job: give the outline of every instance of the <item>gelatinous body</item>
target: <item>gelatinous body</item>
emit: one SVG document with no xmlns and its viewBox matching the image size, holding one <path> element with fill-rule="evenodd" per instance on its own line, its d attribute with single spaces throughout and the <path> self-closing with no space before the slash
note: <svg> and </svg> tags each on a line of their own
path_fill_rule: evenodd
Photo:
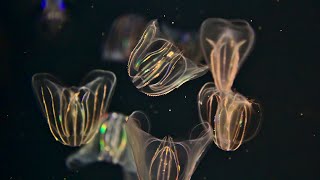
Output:
<svg viewBox="0 0 320 180">
<path fill-rule="evenodd" d="M 32 84 L 41 106 L 42 111 L 47 119 L 48 124 L 52 134 L 57 141 L 69 146 L 79 146 L 87 143 L 93 138 L 99 127 L 100 123 L 100 118 L 106 111 L 108 107 L 110 99 L 113 93 L 116 82 L 116 77 L 111 71 L 95 70 L 87 74 L 80 87 L 65 87 L 53 76 L 45 73 L 35 74 L 32 79 Z"/>
<path fill-rule="evenodd" d="M 207 67 L 197 65 L 191 60 L 186 58 L 178 48 L 170 41 L 165 38 L 161 35 L 156 21 L 152 21 L 147 27 L 137 45 L 131 53 L 128 64 L 128 73 L 136 87 L 142 92 L 150 96 L 158 96 L 166 94 L 177 88 L 187 81 L 194 79 L 203 75 L 207 72 Z"/>
<path fill-rule="evenodd" d="M 48 28 L 50 31 L 55 32 L 59 30 L 65 22 L 67 18 L 66 17 L 66 8 L 65 4 L 63 0 L 42 0 L 41 2 L 41 6 L 43 10 L 43 16 L 42 18 L 44 23 Z"/>
<path fill-rule="evenodd" d="M 98 132 L 95 137 L 90 143 L 85 145 L 78 151 L 67 158 L 66 164 L 69 169 L 78 169 L 89 164 L 96 162 L 106 162 L 120 165 L 123 169 L 127 176 L 133 176 L 137 179 L 135 162 L 134 161 L 132 151 L 127 141 L 127 134 L 124 128 L 127 116 L 120 113 L 108 113 L 102 116 L 101 124 Z"/>
<path fill-rule="evenodd" d="M 103 58 L 106 60 L 111 60 L 118 61 L 127 62 L 130 54 L 133 49 L 136 45 L 138 43 L 139 39 L 143 32 L 147 23 L 145 19 L 141 16 L 133 14 L 127 14 L 129 15 L 124 15 L 117 18 L 113 23 L 111 28 L 109 32 L 108 38 L 104 48 L 103 49 Z"/>
<path fill-rule="evenodd" d="M 202 129 L 196 137 L 196 138 L 180 142 L 175 142 L 171 137 L 167 137 L 160 139 L 154 137 L 141 129 L 141 121 L 144 121 L 148 118 L 142 112 L 136 111 L 130 115 L 125 126 L 128 136 L 129 143 L 132 148 L 139 178 L 141 180 L 189 180 L 191 177 L 203 153 L 212 140 L 212 130 L 208 123 L 203 123 L 205 127 L 203 131 L 203 126 L 197 126 L 194 131 Z"/>
<path fill-rule="evenodd" d="M 227 92 L 221 92 L 217 90 L 213 83 L 206 83 L 199 92 L 198 97 L 198 102 L 200 117 L 203 122 L 208 121 L 212 126 L 214 130 L 214 134 L 213 139 L 216 145 L 220 148 L 227 151 L 233 151 L 237 149 L 242 143 L 249 140 L 256 135 L 260 127 L 261 123 L 261 113 L 260 107 L 258 104 L 251 102 L 239 93 L 235 93 L 231 91 Z"/>
<path fill-rule="evenodd" d="M 246 21 L 239 20 L 227 21 L 229 20 L 211 18 L 204 21 L 201 27 L 200 37 L 202 50 L 203 53 L 212 73 L 215 83 L 208 83 L 203 86 L 198 95 L 198 103 L 200 116 L 202 121 L 210 123 L 214 130 L 214 143 L 220 148 L 227 151 L 234 151 L 244 142 L 250 139 L 256 135 L 259 129 L 261 122 L 261 111 L 259 105 L 248 100 L 240 94 L 232 91 L 232 85 L 239 69 L 252 47 L 254 40 L 254 33 L 251 27 Z"/>
<path fill-rule="evenodd" d="M 204 21 L 201 27 L 200 34 L 200 38 L 202 50 L 203 54 L 208 65 L 212 73 L 216 86 L 219 91 L 230 91 L 236 75 L 240 66 L 241 66 L 252 47 L 254 40 L 254 32 L 250 25 L 246 21 L 240 20 L 236 20 L 230 21 L 222 19 L 211 18 Z"/>
</svg>

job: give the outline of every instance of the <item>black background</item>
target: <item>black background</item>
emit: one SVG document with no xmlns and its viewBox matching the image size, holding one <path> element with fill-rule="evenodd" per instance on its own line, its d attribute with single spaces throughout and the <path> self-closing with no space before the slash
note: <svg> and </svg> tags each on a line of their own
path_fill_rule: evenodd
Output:
<svg viewBox="0 0 320 180">
<path fill-rule="evenodd" d="M 156 97 L 149 97 L 138 91 L 131 82 L 127 74 L 126 64 L 101 61 L 101 46 L 106 38 L 102 33 L 107 34 L 112 22 L 117 16 L 129 13 L 137 13 L 144 16 L 149 20 L 159 18 L 168 23 L 175 22 L 173 27 L 186 30 L 197 30 L 203 20 L 209 17 L 235 18 L 248 20 L 256 31 L 256 43 L 254 49 L 240 70 L 233 87 L 245 96 L 258 100 L 263 107 L 264 119 L 260 133 L 251 141 L 243 145 L 235 152 L 225 152 L 218 149 L 215 145 L 211 146 L 197 168 L 191 179 L 320 179 L 319 162 L 320 158 L 319 79 L 319 55 L 320 9 L 316 1 L 254 0 L 204 0 L 188 1 L 178 0 L 128 1 L 122 0 L 110 2 L 104 0 L 82 1 L 67 1 L 67 6 L 69 19 L 60 32 L 54 35 L 41 32 L 40 19 L 41 14 L 40 1 L 13 0 L 1 2 L 0 31 L 0 128 L 1 146 L 0 151 L 1 179 L 78 179 L 82 180 L 121 179 L 122 174 L 120 167 L 108 164 L 96 163 L 74 173 L 66 169 L 64 160 L 69 154 L 77 149 L 64 146 L 54 140 L 42 115 L 31 87 L 31 78 L 34 73 L 43 72 L 51 73 L 68 84 L 76 84 L 89 71 L 98 68 L 112 71 L 117 75 L 118 83 L 109 110 L 129 114 L 135 110 L 143 110 L 149 115 L 152 123 L 152 134 L 159 137 L 169 134 L 178 138 L 188 134 L 192 127 L 199 122 L 196 100 L 197 94 L 204 83 L 212 80 L 210 73 L 198 79 L 186 83 L 166 96 Z"/>
</svg>

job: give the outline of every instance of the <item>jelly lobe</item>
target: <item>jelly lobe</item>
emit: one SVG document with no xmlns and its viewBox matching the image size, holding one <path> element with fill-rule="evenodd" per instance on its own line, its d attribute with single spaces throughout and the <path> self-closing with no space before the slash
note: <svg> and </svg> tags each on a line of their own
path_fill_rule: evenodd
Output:
<svg viewBox="0 0 320 180">
<path fill-rule="evenodd" d="M 237 73 L 238 72 L 239 62 L 239 48 L 246 42 L 244 41 L 238 42 L 238 43 L 228 39 L 224 37 L 223 37 L 216 43 L 208 38 L 207 41 L 212 47 L 212 50 L 210 54 L 211 59 L 210 68 L 211 69 L 216 86 L 219 90 L 224 92 L 226 91 L 230 91 Z"/>
<path fill-rule="evenodd" d="M 244 139 L 244 136 L 246 132 L 246 128 L 249 116 L 250 103 L 242 96 L 235 97 L 234 95 L 228 95 L 224 93 L 220 93 L 220 96 L 218 102 L 218 108 L 216 112 L 214 126 L 215 131 L 214 142 L 222 149 L 227 151 L 231 151 L 235 150 L 240 146 Z"/>
<path fill-rule="evenodd" d="M 37 95 L 40 105 L 48 123 L 51 132 L 55 139 L 65 145 L 72 146 L 79 146 L 83 144 L 87 144 L 95 135 L 99 127 L 100 122 L 99 120 L 101 115 L 106 112 L 113 92 L 116 81 L 115 75 L 111 71 L 95 70 L 88 74 L 80 87 L 64 87 L 56 78 L 49 74 L 45 73 L 40 73 L 33 76 L 32 82 L 35 94 Z"/>
<path fill-rule="evenodd" d="M 113 161 L 112 157 L 107 154 L 107 152 L 102 152 L 98 149 L 100 149 L 99 144 L 99 138 L 95 137 L 90 143 L 85 145 L 78 151 L 73 154 L 70 155 L 66 160 L 66 166 L 71 170 L 77 170 L 82 168 L 90 164 L 97 162 L 102 162 L 113 163 Z M 126 148 L 119 157 L 116 164 L 120 165 L 123 169 L 124 173 L 127 173 L 128 177 L 133 176 L 129 174 L 132 174 L 137 177 L 136 173 L 136 169 L 133 157 L 132 151 L 129 145 Z"/>
<path fill-rule="evenodd" d="M 220 92 L 215 88 L 213 83 L 208 83 L 203 86 L 198 95 L 198 104 L 201 121 L 208 122 L 212 125 L 214 131 L 213 138 L 216 145 L 221 149 L 227 151 L 233 151 L 237 149 L 242 143 L 247 141 L 251 139 L 256 135 L 260 128 L 261 122 L 261 112 L 259 104 L 257 104 L 246 99 L 245 97 L 238 93 L 231 92 Z"/>
<path fill-rule="evenodd" d="M 200 43 L 203 54 L 208 65 L 211 71 L 216 86 L 219 91 L 231 91 L 231 88 L 237 73 L 242 64 L 251 50 L 254 42 L 255 36 L 254 32 L 251 26 L 246 21 L 240 20 L 228 20 L 216 18 L 209 18 L 202 23 L 200 33 Z"/>
<path fill-rule="evenodd" d="M 207 147 L 212 141 L 212 135 L 213 133 L 209 123 L 204 123 L 197 126 L 193 129 L 189 140 L 174 142 L 171 137 L 166 137 L 163 139 L 159 139 L 151 135 L 143 130 L 141 121 L 148 118 L 141 112 L 137 111 L 132 113 L 129 117 L 125 127 L 128 134 L 128 140 L 133 152 L 139 178 L 143 180 L 163 179 L 164 180 L 188 180 L 190 179 Z"/>
<path fill-rule="evenodd" d="M 137 89 L 150 96 L 160 96 L 166 94 L 179 87 L 184 83 L 188 81 L 204 75 L 207 71 L 207 66 L 197 65 L 189 59 L 187 59 L 175 45 L 160 35 L 159 29 L 156 21 L 152 21 L 147 27 L 137 45 L 131 53 L 128 64 L 128 73 Z"/>
<path fill-rule="evenodd" d="M 123 124 L 127 116 L 120 113 L 112 113 L 104 114 L 102 117 L 102 121 L 99 132 L 95 137 L 89 144 L 85 145 L 78 151 L 67 158 L 66 164 L 69 169 L 78 169 L 91 163 L 99 161 L 111 163 L 120 165 L 123 168 L 124 172 L 130 173 L 136 173 L 136 169 L 131 149 L 127 142 L 127 137 L 124 132 Z"/>
<path fill-rule="evenodd" d="M 111 162 L 114 164 L 118 164 L 123 167 L 124 171 L 136 173 L 136 169 L 133 157 L 132 150 L 127 141 L 127 134 L 124 127 L 127 118 L 128 117 L 120 113 L 111 113 L 105 118 L 107 118 L 101 126 L 100 131 L 100 150 L 101 152 L 98 158 L 100 161 L 104 161 Z"/>
<path fill-rule="evenodd" d="M 165 137 L 162 141 L 162 142 L 157 149 L 152 158 L 151 162 L 151 166 L 149 172 L 149 177 L 157 177 L 157 179 L 178 179 L 179 177 L 180 171 L 180 167 L 177 152 L 174 145 L 173 141 L 171 137 Z"/>
<path fill-rule="evenodd" d="M 66 160 L 66 166 L 71 170 L 78 170 L 90 164 L 97 162 L 105 162 L 109 163 L 113 161 L 109 158 L 104 159 L 101 155 L 99 149 L 99 138 L 96 137 L 95 139 L 75 153 L 69 156 Z M 126 148 L 119 158 L 118 163 L 116 163 L 122 167 L 124 180 L 138 180 L 138 177 L 136 172 L 136 168 L 130 146 L 126 146 L 129 148 Z"/>
</svg>

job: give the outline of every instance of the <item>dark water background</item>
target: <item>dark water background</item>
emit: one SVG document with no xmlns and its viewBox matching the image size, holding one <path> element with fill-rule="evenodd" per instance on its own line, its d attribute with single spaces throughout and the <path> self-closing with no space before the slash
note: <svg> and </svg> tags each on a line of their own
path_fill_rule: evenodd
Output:
<svg viewBox="0 0 320 180">
<path fill-rule="evenodd" d="M 101 61 L 101 46 L 105 39 L 102 32 L 106 34 L 112 22 L 117 16 L 127 13 L 139 13 L 149 20 L 157 18 L 169 23 L 175 21 L 173 27 L 188 30 L 197 30 L 203 20 L 209 17 L 235 18 L 244 19 L 250 22 L 256 32 L 256 43 L 254 49 L 241 69 L 233 85 L 238 91 L 248 97 L 256 99 L 263 105 L 264 121 L 260 133 L 251 141 L 232 153 L 219 150 L 215 145 L 211 146 L 197 168 L 192 179 L 200 180 L 237 179 L 320 179 L 320 163 L 319 74 L 319 55 L 320 9 L 317 1 L 253 0 L 207 0 L 185 1 L 181 0 L 111 1 L 102 0 L 86 1 L 67 1 L 69 20 L 60 32 L 53 36 L 40 31 L 39 20 L 41 13 L 38 1 L 17 0 L 7 1 L 0 4 L 0 128 L 1 146 L 0 151 L 1 179 L 63 179 L 84 180 L 121 179 L 121 167 L 100 163 L 93 164 L 77 172 L 68 171 L 65 166 L 64 158 L 77 149 L 64 146 L 54 140 L 41 113 L 31 87 L 31 78 L 34 73 L 43 72 L 51 73 L 69 84 L 76 84 L 89 71 L 97 68 L 113 71 L 119 79 L 109 110 L 129 114 L 135 110 L 143 110 L 149 115 L 152 122 L 152 133 L 158 137 L 168 134 L 177 137 L 188 134 L 191 128 L 199 122 L 196 100 L 197 94 L 204 83 L 212 80 L 210 73 L 198 79 L 188 82 L 168 95 L 159 97 L 149 97 L 137 91 L 129 79 L 126 64 L 106 63 Z"/>
</svg>

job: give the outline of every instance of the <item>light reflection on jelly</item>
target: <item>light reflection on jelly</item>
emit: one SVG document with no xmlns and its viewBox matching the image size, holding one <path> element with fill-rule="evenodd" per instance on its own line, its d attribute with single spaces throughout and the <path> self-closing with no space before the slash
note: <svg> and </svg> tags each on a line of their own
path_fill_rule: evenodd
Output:
<svg viewBox="0 0 320 180">
<path fill-rule="evenodd" d="M 178 47 L 160 33 L 157 21 L 151 21 L 147 27 L 138 43 L 132 52 L 129 59 L 128 66 L 128 73 L 137 89 L 150 96 L 160 96 L 166 94 L 179 87 L 186 82 L 204 75 L 207 71 L 207 66 L 196 64 L 191 60 L 185 57 Z"/>
<path fill-rule="evenodd" d="M 100 116 L 105 113 L 109 105 L 111 96 L 112 96 L 116 82 L 116 77 L 111 71 L 95 70 L 89 73 L 82 82 L 81 86 L 77 87 L 73 86 L 69 87 L 63 86 L 61 82 L 51 75 L 46 73 L 39 73 L 34 75 L 32 79 L 32 84 L 36 95 L 39 101 L 42 110 L 47 120 L 51 132 L 55 139 L 65 145 L 72 146 L 79 146 L 88 143 L 95 135 L 99 128 L 100 120 Z"/>
<path fill-rule="evenodd" d="M 170 180 L 189 180 L 196 168 L 200 159 L 207 147 L 212 141 L 212 129 L 208 123 L 204 123 L 199 125 L 194 128 L 190 136 L 191 138 L 188 140 L 177 142 L 175 141 L 169 136 L 159 139 L 153 136 L 143 129 L 143 122 L 147 122 L 149 121 L 145 114 L 139 111 L 134 111 L 128 118 L 128 120 L 125 126 L 128 136 L 129 143 L 133 152 L 138 174 L 140 180 L 151 180 L 155 179 Z"/>
<path fill-rule="evenodd" d="M 86 166 L 92 163 L 99 162 L 104 162 L 111 163 L 116 165 L 120 165 L 123 169 L 125 178 L 129 180 L 137 179 L 136 171 L 136 167 L 133 158 L 132 150 L 128 143 L 127 136 L 124 126 L 127 116 L 120 113 L 113 112 L 104 114 L 101 118 L 100 130 L 95 136 L 93 140 L 88 144 L 87 144 L 82 147 L 76 152 L 68 156 L 66 163 L 67 167 L 72 170 L 76 170 Z"/>
<path fill-rule="evenodd" d="M 254 32 L 250 25 L 246 21 L 240 20 L 228 20 L 216 18 L 209 18 L 202 23 L 200 34 L 201 45 L 204 56 L 213 76 L 214 83 L 209 82 L 203 86 L 198 95 L 198 106 L 201 120 L 204 122 L 209 122 L 212 126 L 214 130 L 214 134 L 213 139 L 216 145 L 223 150 L 228 151 L 233 151 L 240 147 L 241 144 L 251 139 L 256 135 L 260 128 L 262 118 L 260 105 L 246 98 L 239 93 L 231 91 L 232 85 L 240 67 L 252 48 L 254 40 Z"/>
</svg>

